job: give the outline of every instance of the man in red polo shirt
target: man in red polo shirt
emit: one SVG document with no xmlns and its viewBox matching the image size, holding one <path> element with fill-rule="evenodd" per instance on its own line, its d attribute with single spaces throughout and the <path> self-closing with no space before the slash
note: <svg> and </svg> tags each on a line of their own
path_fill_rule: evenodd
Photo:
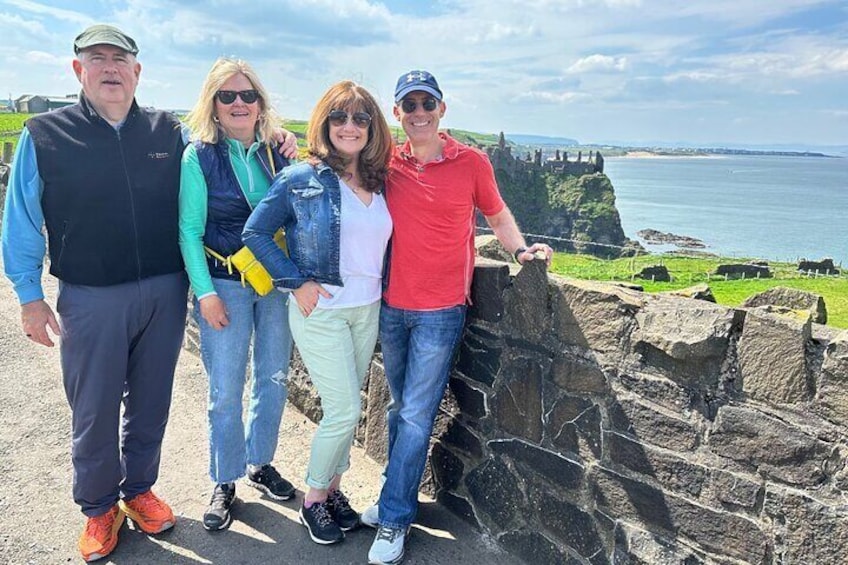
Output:
<svg viewBox="0 0 848 565">
<path fill-rule="evenodd" d="M 379 528 L 369 553 L 369 564 L 396 564 L 402 560 L 407 532 L 417 513 L 417 489 L 422 477 L 435 415 L 447 384 L 454 353 L 462 335 L 475 258 L 475 212 L 479 208 L 501 243 L 521 263 L 534 259 L 540 251 L 549 265 L 553 250 L 543 243 L 527 246 L 512 215 L 500 195 L 489 159 L 483 152 L 460 143 L 437 129 L 446 109 L 438 83 L 431 73 L 415 70 L 401 76 L 396 84 L 394 113 L 409 139 L 393 155 L 385 194 L 394 225 L 391 255 L 380 318 L 380 338 L 386 376 L 393 399 L 388 411 L 388 461 L 379 503 L 364 512 L 363 523 Z"/>
</svg>

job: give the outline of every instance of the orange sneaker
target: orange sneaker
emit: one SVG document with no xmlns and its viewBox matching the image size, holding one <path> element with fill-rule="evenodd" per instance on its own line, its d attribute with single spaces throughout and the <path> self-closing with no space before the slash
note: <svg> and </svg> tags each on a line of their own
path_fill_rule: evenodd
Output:
<svg viewBox="0 0 848 565">
<path fill-rule="evenodd" d="M 147 491 L 134 497 L 130 501 L 121 500 L 119 504 L 121 508 L 132 521 L 144 532 L 150 534 L 157 534 L 173 527 L 176 520 L 171 508 L 151 491 Z"/>
<path fill-rule="evenodd" d="M 87 562 L 98 560 L 110 554 L 116 546 L 118 541 L 118 533 L 124 522 L 125 513 L 116 505 L 102 515 L 88 518 L 85 528 L 79 539 L 78 546 L 83 558 Z"/>
</svg>

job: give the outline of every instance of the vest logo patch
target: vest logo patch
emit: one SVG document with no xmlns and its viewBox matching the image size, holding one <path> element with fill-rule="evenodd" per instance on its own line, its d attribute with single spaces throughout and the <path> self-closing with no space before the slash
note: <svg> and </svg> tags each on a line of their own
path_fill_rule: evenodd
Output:
<svg viewBox="0 0 848 565">
<path fill-rule="evenodd" d="M 171 154 L 167 152 L 150 152 L 146 155 L 151 159 L 158 159 L 156 160 L 164 159 L 168 158 Z"/>
</svg>

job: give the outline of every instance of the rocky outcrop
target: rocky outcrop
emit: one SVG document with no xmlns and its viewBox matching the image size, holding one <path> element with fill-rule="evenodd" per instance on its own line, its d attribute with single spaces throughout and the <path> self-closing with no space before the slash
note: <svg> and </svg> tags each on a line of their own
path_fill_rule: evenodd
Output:
<svg viewBox="0 0 848 565">
<path fill-rule="evenodd" d="M 803 259 L 799 262 L 798 271 L 809 275 L 837 275 L 841 272 L 834 266 L 833 259 L 829 258 L 826 258 L 819 261 L 812 261 Z"/>
<path fill-rule="evenodd" d="M 769 268 L 768 263 L 764 261 L 754 261 L 742 264 L 727 264 L 719 265 L 714 273 L 717 276 L 723 276 L 729 279 L 748 278 L 770 278 L 773 276 L 772 272 Z"/>
<path fill-rule="evenodd" d="M 551 237 L 545 241 L 558 250 L 577 251 L 603 257 L 615 257 L 632 254 L 640 245 L 625 238 L 615 201 L 614 189 L 609 179 L 601 172 L 590 172 L 598 168 L 556 168 L 541 162 L 519 160 L 512 156 L 508 147 L 493 146 L 486 149 L 493 166 L 501 194 L 509 206 L 523 232 Z M 478 219 L 478 226 L 486 227 L 482 217 Z M 575 170 L 586 174 L 572 174 Z"/>
<path fill-rule="evenodd" d="M 702 249 L 707 246 L 704 242 L 694 237 L 662 232 L 652 229 L 644 229 L 637 232 L 637 236 L 645 240 L 648 244 L 657 245 L 665 244 L 666 245 L 674 245 L 678 247 L 689 249 Z"/>
<path fill-rule="evenodd" d="M 637 278 L 648 280 L 655 282 L 668 282 L 672 280 L 667 268 L 663 265 L 654 265 L 652 266 L 644 267 L 640 272 L 636 274 Z"/>
</svg>

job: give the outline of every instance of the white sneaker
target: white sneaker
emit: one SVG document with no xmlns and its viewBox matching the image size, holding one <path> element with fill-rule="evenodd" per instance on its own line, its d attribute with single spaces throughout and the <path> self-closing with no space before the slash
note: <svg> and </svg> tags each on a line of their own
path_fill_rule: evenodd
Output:
<svg viewBox="0 0 848 565">
<path fill-rule="evenodd" d="M 380 526 L 374 541 L 371 546 L 368 556 L 368 563 L 372 565 L 396 565 L 402 561 L 404 554 L 404 547 L 409 528 L 393 528 L 386 526 Z"/>
<path fill-rule="evenodd" d="M 379 526 L 379 508 L 378 504 L 374 504 L 365 509 L 361 514 L 360 519 L 361 524 L 371 528 L 377 529 Z"/>
</svg>

